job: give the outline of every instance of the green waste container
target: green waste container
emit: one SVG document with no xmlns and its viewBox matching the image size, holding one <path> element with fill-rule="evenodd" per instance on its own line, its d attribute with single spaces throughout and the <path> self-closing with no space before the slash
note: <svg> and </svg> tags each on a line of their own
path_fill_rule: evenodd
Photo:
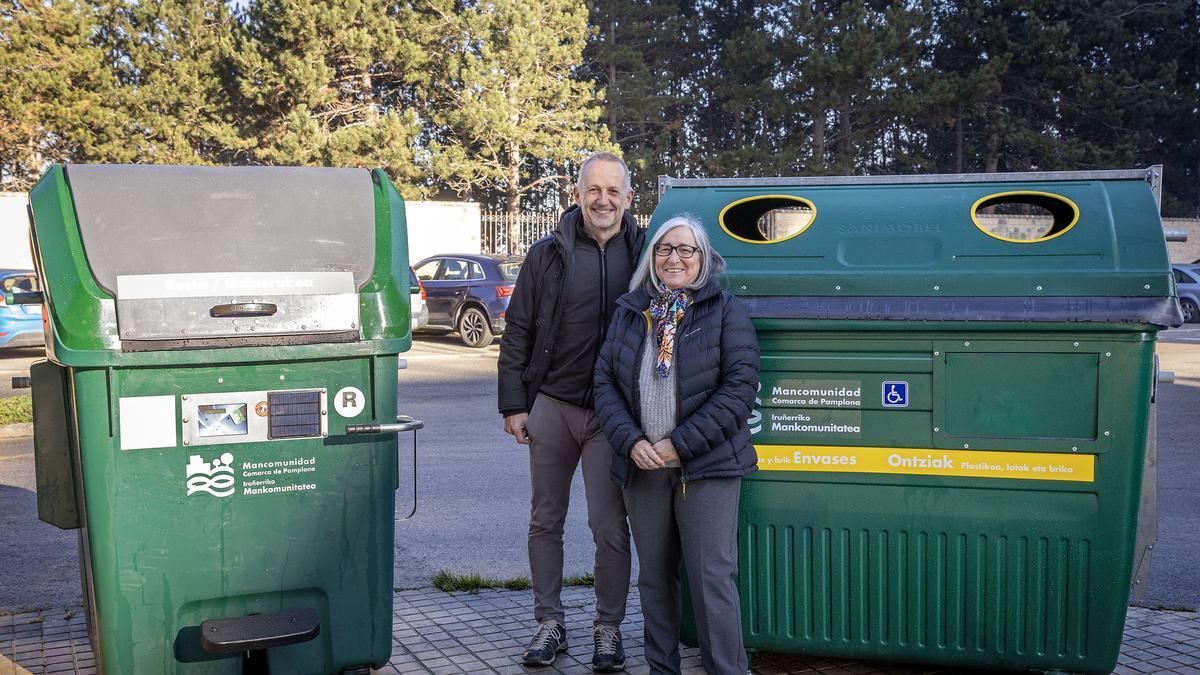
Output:
<svg viewBox="0 0 1200 675">
<path fill-rule="evenodd" d="M 79 528 L 83 585 L 93 649 L 104 673 L 354 673 L 386 664 L 391 652 L 394 522 L 398 467 L 396 432 L 420 427 L 419 421 L 396 422 L 398 354 L 410 347 L 408 263 L 403 201 L 382 171 L 307 168 L 54 165 L 30 192 L 33 244 L 45 294 L 17 300 L 44 300 L 48 359 L 32 367 L 39 517 L 62 528 Z"/>
<path fill-rule="evenodd" d="M 682 211 L 698 215 L 728 262 L 727 284 L 751 309 L 761 347 L 761 389 L 751 426 L 761 464 L 744 482 L 739 517 L 739 578 L 745 640 L 750 649 L 979 668 L 1109 673 L 1117 661 L 1130 587 L 1147 430 L 1155 384 L 1154 347 L 1158 330 L 1182 324 L 1158 211 L 1158 166 L 1146 170 L 937 176 L 746 179 L 660 179 L 660 199 L 649 228 Z"/>
</svg>

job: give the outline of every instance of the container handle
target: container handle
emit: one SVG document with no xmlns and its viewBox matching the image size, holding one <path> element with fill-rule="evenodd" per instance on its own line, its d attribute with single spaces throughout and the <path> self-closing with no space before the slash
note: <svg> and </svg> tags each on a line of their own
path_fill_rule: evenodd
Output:
<svg viewBox="0 0 1200 675">
<path fill-rule="evenodd" d="M 405 521 L 414 517 L 417 511 L 417 491 L 418 487 L 417 468 L 417 436 L 416 431 L 424 427 L 424 423 L 409 416 L 401 415 L 397 417 L 397 422 L 392 424 L 368 424 L 346 425 L 346 435 L 354 435 L 388 433 L 413 432 L 413 469 L 412 507 L 406 516 L 396 520 Z M 399 472 L 399 462 L 396 470 Z"/>
<path fill-rule="evenodd" d="M 417 495 L 418 484 L 417 471 L 418 464 L 417 457 L 417 430 L 423 428 L 424 425 L 422 421 L 416 420 L 408 416 L 398 416 L 397 420 L 399 424 L 395 426 L 407 426 L 411 427 L 413 440 L 412 451 L 412 504 L 409 514 L 397 520 L 402 521 L 406 521 L 411 519 L 416 515 L 418 506 Z M 397 471 L 399 471 L 399 464 L 397 464 Z"/>
<path fill-rule="evenodd" d="M 210 310 L 210 316 L 217 318 L 229 318 L 271 316 L 277 313 L 278 309 L 277 305 L 270 303 L 246 302 L 242 303 L 232 303 L 213 306 Z"/>
<path fill-rule="evenodd" d="M 383 433 L 398 433 L 402 432 L 415 431 L 423 428 L 423 422 L 407 416 L 398 416 L 397 423 L 391 424 L 379 424 L 381 423 L 368 424 L 346 425 L 346 435 L 380 434 Z"/>
<path fill-rule="evenodd" d="M 3 294 L 4 303 L 11 305 L 35 305 L 44 304 L 44 293 L 41 291 L 5 291 Z"/>
</svg>

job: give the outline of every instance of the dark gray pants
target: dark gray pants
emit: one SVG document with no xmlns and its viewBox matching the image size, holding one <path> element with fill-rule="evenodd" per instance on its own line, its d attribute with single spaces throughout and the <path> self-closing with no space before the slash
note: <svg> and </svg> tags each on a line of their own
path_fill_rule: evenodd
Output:
<svg viewBox="0 0 1200 675">
<path fill-rule="evenodd" d="M 589 523 L 596 549 L 594 567 L 596 606 L 595 622 L 619 626 L 624 619 L 631 573 L 631 551 L 629 530 L 620 489 L 611 478 L 612 451 L 593 410 L 563 403 L 539 394 L 529 416 L 527 427 L 530 439 L 531 511 L 528 544 L 536 620 L 554 619 L 563 623 L 565 615 L 561 602 L 563 571 L 563 533 L 574 473 L 581 460 Z"/>
<path fill-rule="evenodd" d="M 682 618 L 679 569 L 681 559 L 688 575 L 704 671 L 713 675 L 744 674 L 749 669 L 742 638 L 739 597 L 734 579 L 737 569 L 737 517 L 741 478 L 704 479 L 688 482 L 685 497 L 680 484 L 680 469 L 661 469 L 649 471 L 635 470 L 631 485 L 623 492 L 639 560 L 639 588 L 643 613 L 645 654 L 651 673 L 680 673 L 679 637 Z"/>
</svg>

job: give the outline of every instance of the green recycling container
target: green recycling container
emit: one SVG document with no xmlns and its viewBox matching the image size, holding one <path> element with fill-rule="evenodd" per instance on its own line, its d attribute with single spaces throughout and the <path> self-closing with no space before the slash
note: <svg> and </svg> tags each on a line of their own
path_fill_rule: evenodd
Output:
<svg viewBox="0 0 1200 675">
<path fill-rule="evenodd" d="M 415 420 L 396 425 L 398 354 L 410 348 L 408 261 L 403 201 L 382 171 L 319 168 L 53 165 L 29 194 L 35 261 L 44 286 L 44 304 L 48 360 L 32 367 L 39 517 L 62 528 L 79 528 L 83 586 L 91 640 L 100 672 L 112 674 L 363 672 L 385 664 L 391 655 L 395 498 L 398 483 L 397 432 L 420 426 Z"/>
<path fill-rule="evenodd" d="M 1182 324 L 1158 209 L 1159 167 L 1127 171 L 750 179 L 660 179 L 660 199 L 649 229 L 682 212 L 700 217 L 728 264 L 727 286 L 749 306 L 761 346 L 761 388 L 751 426 L 761 469 L 745 478 L 739 512 L 739 589 L 747 649 L 978 668 L 1108 673 L 1117 662 L 1131 581 L 1143 464 L 1155 377 L 1154 346 L 1159 329 Z"/>
</svg>

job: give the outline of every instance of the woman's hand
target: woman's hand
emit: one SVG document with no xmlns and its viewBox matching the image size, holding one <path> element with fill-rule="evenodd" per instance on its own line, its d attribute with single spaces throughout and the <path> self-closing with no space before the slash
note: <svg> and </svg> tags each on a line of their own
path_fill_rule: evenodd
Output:
<svg viewBox="0 0 1200 675">
<path fill-rule="evenodd" d="M 666 463 L 679 460 L 679 456 L 669 436 L 653 444 L 653 449 L 660 460 L 662 460 L 664 467 Z"/>
<path fill-rule="evenodd" d="M 643 438 L 635 443 L 630 451 L 630 455 L 637 467 L 644 470 L 651 470 L 665 467 L 665 461 L 661 459 L 655 447 Z"/>
</svg>

